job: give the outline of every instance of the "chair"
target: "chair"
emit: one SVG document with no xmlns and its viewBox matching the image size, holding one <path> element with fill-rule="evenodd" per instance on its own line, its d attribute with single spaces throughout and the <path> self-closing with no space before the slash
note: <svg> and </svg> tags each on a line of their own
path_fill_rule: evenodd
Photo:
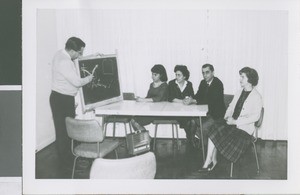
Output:
<svg viewBox="0 0 300 195">
<path fill-rule="evenodd" d="M 176 130 L 177 147 L 178 151 L 179 149 L 179 142 L 178 131 L 178 127 L 179 123 L 175 120 L 155 120 L 152 122 L 155 126 L 155 130 L 153 146 L 153 151 L 155 151 L 156 145 L 156 141 L 157 135 L 158 125 L 167 124 L 173 125 L 172 126 L 172 137 L 174 141 L 174 126 Z"/>
<path fill-rule="evenodd" d="M 226 109 L 230 106 L 229 105 L 233 99 L 234 95 L 226 94 L 224 94 L 224 101 L 225 107 Z"/>
<path fill-rule="evenodd" d="M 128 158 L 120 159 L 103 159 L 99 158 L 94 161 L 91 167 L 90 174 L 90 179 L 154 179 L 156 171 L 156 161 L 154 153 L 149 152 L 141 155 Z"/>
<path fill-rule="evenodd" d="M 125 136 L 127 133 L 127 126 L 126 124 L 130 125 L 129 126 L 130 133 L 132 133 L 132 129 L 130 124 L 129 123 L 131 119 L 131 118 L 124 116 L 117 116 L 111 115 L 113 116 L 108 116 L 104 118 L 104 128 L 106 133 L 108 123 L 112 123 L 113 125 L 113 137 L 115 137 L 116 123 L 120 123 L 124 124 Z M 135 100 L 134 93 L 123 93 L 123 99 L 126 100 Z"/>
<path fill-rule="evenodd" d="M 257 174 L 261 173 L 260 172 L 260 169 L 258 159 L 256 147 L 256 142 L 258 138 L 258 130 L 262 124 L 264 115 L 264 108 L 262 108 L 259 120 L 255 122 L 255 128 L 256 128 L 252 136 L 252 143 L 254 150 L 256 160 L 257 170 Z M 232 178 L 233 174 L 233 167 L 234 163 L 232 161 L 231 164 L 230 178 Z"/>
<path fill-rule="evenodd" d="M 68 136 L 72 139 L 71 144 L 71 151 L 75 157 L 73 165 L 72 178 L 74 178 L 74 174 L 76 165 L 77 157 L 92 158 L 102 158 L 114 150 L 115 150 L 116 158 L 119 158 L 116 150 L 119 145 L 119 141 L 117 140 L 105 139 L 105 133 L 102 128 L 98 121 L 94 120 L 79 120 L 68 117 L 65 119 L 66 123 L 66 127 Z M 74 141 L 77 141 L 75 146 Z"/>
</svg>

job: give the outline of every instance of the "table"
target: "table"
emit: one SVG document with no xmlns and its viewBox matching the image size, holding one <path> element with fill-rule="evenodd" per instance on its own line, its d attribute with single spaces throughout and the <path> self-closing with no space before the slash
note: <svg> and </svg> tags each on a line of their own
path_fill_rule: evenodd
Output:
<svg viewBox="0 0 300 195">
<path fill-rule="evenodd" d="M 117 115 L 140 116 L 182 116 L 199 117 L 200 121 L 200 131 L 202 147 L 203 160 L 205 160 L 204 146 L 203 139 L 203 133 L 201 117 L 206 116 L 208 109 L 208 105 L 185 105 L 181 103 L 167 102 L 138 102 L 130 100 L 125 100 L 117 102 L 95 108 L 95 115 Z"/>
</svg>

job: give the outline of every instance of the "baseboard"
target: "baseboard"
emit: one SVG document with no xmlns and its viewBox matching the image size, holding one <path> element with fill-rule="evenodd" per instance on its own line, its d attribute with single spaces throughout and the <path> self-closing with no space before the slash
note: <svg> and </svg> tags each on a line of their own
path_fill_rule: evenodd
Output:
<svg viewBox="0 0 300 195">
<path fill-rule="evenodd" d="M 55 135 L 52 136 L 47 139 L 43 141 L 39 144 L 37 145 L 35 153 L 36 152 L 37 152 L 41 150 L 49 145 L 55 141 Z"/>
</svg>

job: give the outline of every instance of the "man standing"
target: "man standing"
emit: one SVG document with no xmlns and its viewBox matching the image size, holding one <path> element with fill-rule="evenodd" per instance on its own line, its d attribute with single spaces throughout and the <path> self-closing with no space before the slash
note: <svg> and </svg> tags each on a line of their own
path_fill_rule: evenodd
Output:
<svg viewBox="0 0 300 195">
<path fill-rule="evenodd" d="M 62 170 L 60 171 L 65 171 L 72 166 L 73 156 L 71 152 L 71 141 L 67 134 L 65 120 L 66 117 L 75 117 L 75 97 L 80 87 L 81 87 L 92 81 L 94 75 L 90 75 L 84 78 L 80 78 L 77 74 L 74 62 L 78 57 L 82 56 L 85 47 L 85 43 L 80 39 L 76 37 L 72 37 L 67 40 L 65 45 L 65 49 L 59 50 L 55 55 L 53 59 L 52 70 L 52 91 L 50 97 L 50 104 L 52 112 L 54 123 L 56 135 L 56 145 L 58 153 L 60 164 Z"/>
<path fill-rule="evenodd" d="M 204 134 L 208 130 L 211 125 L 215 122 L 215 120 L 223 119 L 225 113 L 224 94 L 223 84 L 220 79 L 214 76 L 214 67 L 210 64 L 203 64 L 202 69 L 203 79 L 200 84 L 198 90 L 196 94 L 192 99 L 192 97 L 184 99 L 184 104 L 188 105 L 191 104 L 208 104 L 208 110 L 207 117 L 203 118 L 202 122 L 203 126 Z M 187 129 L 191 134 L 190 140 L 194 146 L 195 145 L 194 141 L 194 137 L 196 132 L 196 128 L 200 125 L 199 119 L 194 119 L 190 121 L 190 129 Z"/>
</svg>

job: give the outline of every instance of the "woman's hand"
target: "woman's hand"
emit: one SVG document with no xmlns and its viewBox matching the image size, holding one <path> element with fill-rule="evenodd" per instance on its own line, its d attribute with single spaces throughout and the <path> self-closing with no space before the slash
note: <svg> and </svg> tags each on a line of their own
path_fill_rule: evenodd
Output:
<svg viewBox="0 0 300 195">
<path fill-rule="evenodd" d="M 139 102 L 153 102 L 153 99 L 151 98 L 146 98 L 136 97 L 136 101 Z"/>
<path fill-rule="evenodd" d="M 175 98 L 175 100 L 174 98 L 172 102 L 177 103 L 183 103 L 183 101 L 184 100 L 180 99 Z"/>
<path fill-rule="evenodd" d="M 141 98 L 142 97 L 136 96 L 135 99 L 138 103 L 139 102 Z"/>
<path fill-rule="evenodd" d="M 192 99 L 189 97 L 187 97 L 183 99 L 183 104 L 187 105 L 191 104 Z"/>
<path fill-rule="evenodd" d="M 147 100 L 145 98 L 137 97 L 136 96 L 136 101 L 139 102 L 145 102 Z"/>
<path fill-rule="evenodd" d="M 236 125 L 236 120 L 231 117 L 228 117 L 226 123 L 229 125 Z"/>
</svg>

